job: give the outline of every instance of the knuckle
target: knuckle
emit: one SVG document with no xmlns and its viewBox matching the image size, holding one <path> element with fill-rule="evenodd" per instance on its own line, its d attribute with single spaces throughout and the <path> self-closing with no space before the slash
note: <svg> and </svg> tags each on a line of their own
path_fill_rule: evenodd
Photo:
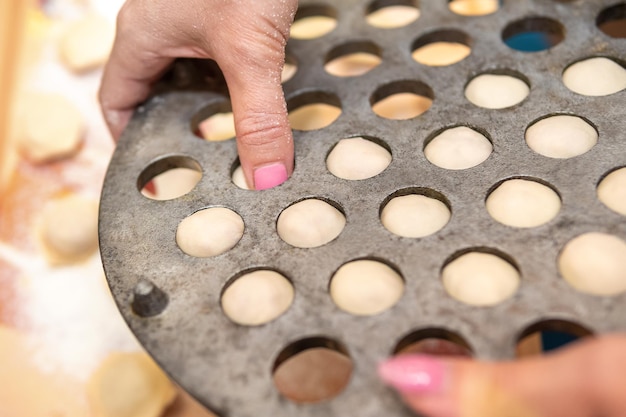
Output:
<svg viewBox="0 0 626 417">
<path fill-rule="evenodd" d="M 279 114 L 265 113 L 258 113 L 251 116 L 248 116 L 239 121 L 238 125 L 237 136 L 238 140 L 243 144 L 249 147 L 256 148 L 260 148 L 279 147 L 288 133 L 288 130 L 281 121 L 284 116 Z"/>
</svg>

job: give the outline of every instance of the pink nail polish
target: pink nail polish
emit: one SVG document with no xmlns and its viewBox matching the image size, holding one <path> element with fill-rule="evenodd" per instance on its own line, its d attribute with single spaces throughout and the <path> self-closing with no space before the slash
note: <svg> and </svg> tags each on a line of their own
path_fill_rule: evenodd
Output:
<svg viewBox="0 0 626 417">
<path fill-rule="evenodd" d="M 444 385 L 447 373 L 447 369 L 444 363 L 436 358 L 431 356 L 421 355 L 401 355 L 389 359 L 379 365 L 378 372 L 381 379 L 402 393 L 409 394 L 436 394 L 441 393 L 445 389 Z"/>
<path fill-rule="evenodd" d="M 275 163 L 257 168 L 254 171 L 254 183 L 256 190 L 263 190 L 275 187 L 285 182 L 288 178 L 287 171 L 285 165 L 281 163 Z"/>
</svg>

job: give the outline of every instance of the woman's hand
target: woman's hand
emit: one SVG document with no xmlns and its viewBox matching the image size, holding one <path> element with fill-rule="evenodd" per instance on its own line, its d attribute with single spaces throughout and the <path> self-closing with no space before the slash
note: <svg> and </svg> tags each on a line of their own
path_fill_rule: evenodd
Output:
<svg viewBox="0 0 626 417">
<path fill-rule="evenodd" d="M 137 105 L 148 97 L 151 87 L 164 73 L 176 57 L 209 58 L 218 62 L 228 84 L 235 121 L 239 156 L 248 184 L 257 189 L 271 188 L 284 182 L 293 170 L 293 140 L 287 117 L 286 105 L 281 84 L 281 75 L 285 55 L 284 50 L 297 5 L 297 0 L 127 0 L 118 16 L 116 40 L 104 74 L 100 92 L 100 100 L 104 116 L 115 140 L 119 138 Z"/>
<path fill-rule="evenodd" d="M 548 355 L 505 363 L 490 363 L 461 359 L 454 359 L 412 355 L 400 356 L 391 359 L 380 366 L 379 373 L 384 381 L 397 389 L 410 407 L 430 417 L 626 417 L 626 335 L 613 335 L 578 343 Z"/>
</svg>

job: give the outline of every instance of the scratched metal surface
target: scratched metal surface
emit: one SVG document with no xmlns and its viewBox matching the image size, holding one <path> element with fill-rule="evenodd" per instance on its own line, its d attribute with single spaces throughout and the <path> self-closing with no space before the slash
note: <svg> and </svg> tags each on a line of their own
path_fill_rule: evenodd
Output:
<svg viewBox="0 0 626 417">
<path fill-rule="evenodd" d="M 138 110 L 116 149 L 105 181 L 100 211 L 100 243 L 108 282 L 121 311 L 136 336 L 163 367 L 205 405 L 221 416 L 405 416 L 412 415 L 376 377 L 376 364 L 392 352 L 398 341 L 415 330 L 439 328 L 453 332 L 465 339 L 478 359 L 513 358 L 518 335 L 535 321 L 564 318 L 599 333 L 626 329 L 626 296 L 596 297 L 576 292 L 559 275 L 556 264 L 558 253 L 569 239 L 588 231 L 608 232 L 626 239 L 626 221 L 596 199 L 596 184 L 610 169 L 626 165 L 626 91 L 603 97 L 585 97 L 569 91 L 560 80 L 564 67 L 582 58 L 600 55 L 626 61 L 626 40 L 607 37 L 595 26 L 595 17 L 614 0 L 558 2 L 552 1 L 506 1 L 496 14 L 469 18 L 449 12 L 445 1 L 421 1 L 421 18 L 406 27 L 387 30 L 367 26 L 363 17 L 369 1 L 359 0 L 301 2 L 301 11 L 309 4 L 325 4 L 336 12 L 338 28 L 317 40 L 291 40 L 286 51 L 298 64 L 298 73 L 284 85 L 289 105 L 301 102 L 304 95 L 337 97 L 343 111 L 336 123 L 317 131 L 295 131 L 296 169 L 291 179 L 275 189 L 259 192 L 238 189 L 229 178 L 237 155 L 234 141 L 208 143 L 192 135 L 189 122 L 204 108 L 228 108 L 226 90 L 218 72 L 207 64 L 179 63 L 155 96 Z M 320 404 L 298 405 L 280 396 L 272 382 L 271 368 L 278 354 L 290 342 L 313 336 L 324 336 L 344 344 L 355 366 L 349 385 L 340 396 Z M 495 307 L 481 308 L 465 305 L 447 296 L 440 279 L 441 266 L 455 252 L 474 247 L 493 248 L 510 256 L 521 272 L 523 282 L 515 296 Z M 373 257 L 383 259 L 400 270 L 406 284 L 404 296 L 392 309 L 372 317 L 357 317 L 339 310 L 328 295 L 328 282 L 334 271 L 348 260 Z M 291 308 L 274 322 L 258 327 L 242 327 L 231 322 L 220 310 L 220 295 L 225 284 L 240 271 L 260 266 L 279 270 L 293 282 L 297 294 Z M 539 178 L 557 189 L 563 202 L 559 215 L 545 226 L 516 230 L 493 221 L 483 205 L 489 188 L 503 179 L 520 176 Z M 445 195 L 452 208 L 452 219 L 443 230 L 424 239 L 409 239 L 395 236 L 383 228 L 379 219 L 380 204 L 391 194 L 407 187 L 429 188 Z M 279 213 L 293 202 L 311 196 L 332 200 L 341 207 L 347 218 L 346 228 L 336 240 L 316 249 L 297 249 L 280 240 L 274 227 Z M 174 242 L 177 223 L 193 212 L 209 206 L 227 206 L 241 215 L 245 223 L 244 236 L 234 249 L 218 257 L 201 259 L 185 255 Z M 553 113 L 575 114 L 591 121 L 599 133 L 599 143 L 584 155 L 564 160 L 548 159 L 528 149 L 523 132 L 532 121 Z M 448 171 L 429 164 L 422 151 L 426 139 L 437 130 L 460 123 L 486 131 L 494 146 L 494 153 L 481 165 L 464 171 Z M 332 176 L 325 167 L 326 153 L 341 138 L 360 135 L 373 136 L 387 143 L 394 160 L 383 173 L 367 181 L 345 181 Z M 202 180 L 188 195 L 169 201 L 152 201 L 138 193 L 137 180 L 152 162 L 172 156 L 191 158 L 202 168 Z M 482 109 L 465 100 L 464 85 L 476 74 L 492 70 L 521 73 L 531 85 L 530 96 L 517 106 L 501 110 Z M 382 119 L 371 111 L 370 98 L 377 89 L 395 81 L 421 81 L 434 92 L 433 106 L 422 116 L 402 121 Z M 521 53 L 505 46 L 500 33 L 509 22 L 532 15 L 556 19 L 567 29 L 564 41 L 545 52 Z M 466 59 L 449 67 L 426 67 L 411 59 L 411 44 L 423 34 L 441 28 L 459 30 L 471 39 L 472 54 Z M 349 41 L 373 41 L 381 50 L 382 64 L 364 76 L 340 79 L 324 72 L 325 55 L 332 49 Z M 159 314 L 147 307 L 145 318 L 133 313 L 133 290 L 139 284 L 136 306 L 150 302 L 149 287 L 147 280 L 161 289 L 154 298 Z M 174 158 L 168 162 L 178 167 L 182 160 Z"/>
</svg>

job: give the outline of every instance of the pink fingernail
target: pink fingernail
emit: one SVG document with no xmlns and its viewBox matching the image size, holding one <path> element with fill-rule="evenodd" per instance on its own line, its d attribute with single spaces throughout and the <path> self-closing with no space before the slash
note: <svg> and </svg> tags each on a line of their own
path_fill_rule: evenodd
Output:
<svg viewBox="0 0 626 417">
<path fill-rule="evenodd" d="M 283 183 L 288 179 L 287 170 L 284 164 L 280 163 L 275 163 L 260 167 L 254 170 L 254 185 L 256 190 L 263 190 L 275 187 Z"/>
<path fill-rule="evenodd" d="M 431 356 L 419 355 L 400 355 L 387 360 L 379 365 L 378 372 L 381 379 L 402 393 L 409 394 L 434 394 L 441 393 L 444 389 L 444 385 L 446 377 L 447 369 L 443 362 Z"/>
</svg>

